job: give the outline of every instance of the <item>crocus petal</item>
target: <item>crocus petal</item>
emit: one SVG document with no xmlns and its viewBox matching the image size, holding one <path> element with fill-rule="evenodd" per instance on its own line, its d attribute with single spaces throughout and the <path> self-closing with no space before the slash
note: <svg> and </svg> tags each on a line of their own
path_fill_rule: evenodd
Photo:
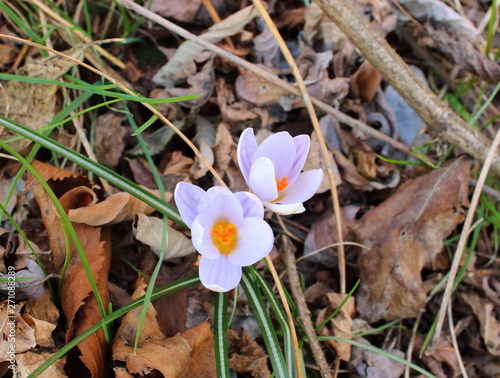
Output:
<svg viewBox="0 0 500 378">
<path fill-rule="evenodd" d="M 262 219 L 264 215 L 264 210 L 263 206 L 261 202 L 257 196 L 251 193 L 245 192 L 236 192 L 235 195 L 239 201 L 242 206 L 245 218 L 250 217 L 256 217 Z"/>
<path fill-rule="evenodd" d="M 230 263 L 226 256 L 222 255 L 218 260 L 210 260 L 202 257 L 199 264 L 199 276 L 202 284 L 209 289 L 218 292 L 226 292 L 235 288 L 241 280 L 242 272 L 241 267 L 235 266 Z"/>
<path fill-rule="evenodd" d="M 295 146 L 296 152 L 295 159 L 292 167 L 288 175 L 287 180 L 290 186 L 294 182 L 300 173 L 306 161 L 309 152 L 310 146 L 310 137 L 307 135 L 300 135 L 293 138 Z"/>
<path fill-rule="evenodd" d="M 263 202 L 264 206 L 275 213 L 282 215 L 286 215 L 297 214 L 301 213 L 305 211 L 305 209 L 302 203 L 298 203 L 286 204 L 275 203 Z"/>
<path fill-rule="evenodd" d="M 319 187 L 323 179 L 323 172 L 320 168 L 315 170 L 311 170 L 301 173 L 293 184 L 288 187 L 281 193 L 279 201 L 276 201 L 280 204 L 288 204 L 301 203 L 311 198 L 315 193 Z"/>
<path fill-rule="evenodd" d="M 281 179 L 288 176 L 293 165 L 296 152 L 295 144 L 291 135 L 287 132 L 279 132 L 265 139 L 259 146 L 254 158 L 254 164 L 256 159 L 263 157 L 270 159 L 274 165 L 275 169 L 276 178 Z"/>
<path fill-rule="evenodd" d="M 195 248 L 201 255 L 207 259 L 212 260 L 217 259 L 221 256 L 220 252 L 214 244 L 210 230 L 200 224 L 198 217 L 197 217 L 192 224 L 191 232 L 192 234 L 192 243 Z"/>
<path fill-rule="evenodd" d="M 191 228 L 194 220 L 198 214 L 198 206 L 201 199 L 205 194 L 205 191 L 198 187 L 194 185 L 187 183 L 183 182 L 179 182 L 176 187 L 174 193 L 175 202 L 182 218 L 186 225 Z"/>
<path fill-rule="evenodd" d="M 253 162 L 250 173 L 249 185 L 254 194 L 263 201 L 274 201 L 278 196 L 275 172 L 275 167 L 271 160 L 264 157 L 260 157 Z"/>
<path fill-rule="evenodd" d="M 274 241 L 274 235 L 269 225 L 264 220 L 257 218 L 245 218 L 242 224 L 238 227 L 236 247 L 227 257 L 231 264 L 242 267 L 252 265 L 267 255 L 272 249 Z"/>
<path fill-rule="evenodd" d="M 237 148 L 237 157 L 239 166 L 246 181 L 249 186 L 250 169 L 256 152 L 258 147 L 254 134 L 253 128 L 247 128 L 242 132 Z"/>
<path fill-rule="evenodd" d="M 237 198 L 227 188 L 216 186 L 209 189 L 201 199 L 198 207 L 199 213 L 198 220 L 203 227 L 211 229 L 216 221 L 227 221 L 238 227 L 243 219 L 243 210 L 241 205 Z"/>
</svg>

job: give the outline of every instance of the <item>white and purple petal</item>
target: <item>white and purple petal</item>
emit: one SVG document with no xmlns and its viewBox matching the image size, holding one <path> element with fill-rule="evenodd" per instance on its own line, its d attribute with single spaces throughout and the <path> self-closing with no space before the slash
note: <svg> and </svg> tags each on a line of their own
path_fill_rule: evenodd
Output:
<svg viewBox="0 0 500 378">
<path fill-rule="evenodd" d="M 242 132 L 237 148 L 237 157 L 239 166 L 246 181 L 250 187 L 249 180 L 250 172 L 253 160 L 258 147 L 254 134 L 253 128 L 247 128 Z"/>
<path fill-rule="evenodd" d="M 241 204 L 231 191 L 223 187 L 216 186 L 211 188 L 207 191 L 205 196 L 201 198 L 198 208 L 199 213 L 198 220 L 203 227 L 211 229 L 216 221 L 227 221 L 237 227 L 243 220 L 243 210 Z"/>
<path fill-rule="evenodd" d="M 212 239 L 211 228 L 207 228 L 202 225 L 199 221 L 199 217 L 197 217 L 193 223 L 191 228 L 192 240 L 193 245 L 195 248 L 201 255 L 210 260 L 214 260 L 220 258 L 221 255 L 219 250 L 215 245 Z"/>
<path fill-rule="evenodd" d="M 270 159 L 274 165 L 276 178 L 281 179 L 288 175 L 293 165 L 296 152 L 295 144 L 291 135 L 287 132 L 279 132 L 265 139 L 259 146 L 254 158 L 254 164 L 257 159 L 262 157 Z"/>
<path fill-rule="evenodd" d="M 258 197 L 254 194 L 247 192 L 236 192 L 235 195 L 239 201 L 243 209 L 244 215 L 245 218 L 250 217 L 256 217 L 262 219 L 264 215 L 264 209 L 262 203 Z"/>
<path fill-rule="evenodd" d="M 242 267 L 251 265 L 262 259 L 264 257 L 271 252 L 274 241 L 274 235 L 268 223 L 261 219 L 257 218 L 245 218 L 243 222 L 237 230 L 237 240 L 235 248 L 227 257 L 231 264 Z"/>
<path fill-rule="evenodd" d="M 205 194 L 205 191 L 198 187 L 194 185 L 187 183 L 183 182 L 179 182 L 176 187 L 174 193 L 175 202 L 180 213 L 181 217 L 188 227 L 192 228 L 191 227 L 194 220 L 198 214 L 198 206 L 201 199 Z"/>
<path fill-rule="evenodd" d="M 201 282 L 204 286 L 211 290 L 219 292 L 226 292 L 235 288 L 241 280 L 242 272 L 241 268 L 230 263 L 227 256 L 222 255 L 218 260 L 209 260 L 204 257 L 201 258 L 199 265 L 199 274 Z"/>
<path fill-rule="evenodd" d="M 295 146 L 296 153 L 294 162 L 292 167 L 290 171 L 287 176 L 287 180 L 290 186 L 294 182 L 300 173 L 306 161 L 310 148 L 310 137 L 307 135 L 300 135 L 293 138 Z"/>
<path fill-rule="evenodd" d="M 323 171 L 320 169 L 316 169 L 300 173 L 300 174 L 293 184 L 288 187 L 280 193 L 280 197 L 278 203 L 283 204 L 287 204 L 302 203 L 309 199 L 315 194 L 323 179 Z"/>
<path fill-rule="evenodd" d="M 276 183 L 275 167 L 272 161 L 265 157 L 259 157 L 253 162 L 250 173 L 249 185 L 253 193 L 262 201 L 274 201 L 278 196 L 277 184 Z"/>
<path fill-rule="evenodd" d="M 305 211 L 305 209 L 302 203 L 282 204 L 278 202 L 274 203 L 267 202 L 263 202 L 264 206 L 275 213 L 282 215 L 288 215 L 297 214 L 301 213 Z"/>
</svg>

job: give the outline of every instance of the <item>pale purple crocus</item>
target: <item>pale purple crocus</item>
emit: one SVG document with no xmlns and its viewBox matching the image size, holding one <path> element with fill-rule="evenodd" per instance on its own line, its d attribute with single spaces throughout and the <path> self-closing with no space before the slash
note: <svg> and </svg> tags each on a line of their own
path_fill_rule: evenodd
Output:
<svg viewBox="0 0 500 378">
<path fill-rule="evenodd" d="M 301 172 L 306 160 L 310 147 L 310 139 L 308 135 L 301 135 L 293 137 L 287 132 L 279 132 L 265 139 L 261 144 L 257 145 L 253 129 L 247 128 L 241 135 L 238 145 L 237 152 L 238 162 L 243 175 L 252 192 L 261 200 L 265 207 L 279 214 L 284 215 L 300 213 L 305 210 L 303 203 L 314 195 L 323 180 L 323 173 L 321 169 L 310 170 L 305 172 Z"/>
<path fill-rule="evenodd" d="M 213 291 L 226 292 L 236 287 L 241 280 L 242 272 L 242 267 L 252 265 L 267 255 L 272 249 L 274 241 L 274 235 L 269 225 L 263 220 L 264 210 L 261 202 L 255 195 L 245 192 L 233 193 L 227 189 L 219 186 L 213 187 L 205 191 L 194 185 L 181 182 L 176 187 L 174 194 L 176 204 L 183 220 L 191 229 L 193 245 L 202 256 L 199 263 L 199 274 L 202 284 Z"/>
</svg>

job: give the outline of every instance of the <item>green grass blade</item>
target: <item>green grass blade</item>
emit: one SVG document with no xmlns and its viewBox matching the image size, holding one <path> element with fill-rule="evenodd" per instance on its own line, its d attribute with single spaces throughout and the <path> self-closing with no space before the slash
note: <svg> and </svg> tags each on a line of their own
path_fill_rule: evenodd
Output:
<svg viewBox="0 0 500 378">
<path fill-rule="evenodd" d="M 139 199 L 152 207 L 156 210 L 185 228 L 187 227 L 180 217 L 178 211 L 153 194 L 134 183 L 124 178 L 108 168 L 103 166 L 49 138 L 16 123 L 0 115 L 0 125 L 11 131 L 23 136 L 65 158 L 85 169 L 106 180 L 111 184 Z"/>
<path fill-rule="evenodd" d="M 241 282 L 240 283 L 248 300 L 250 306 L 259 326 L 267 351 L 273 370 L 274 375 L 279 378 L 289 378 L 285 361 L 274 329 L 270 319 L 269 314 L 263 301 L 261 292 L 253 281 L 251 270 L 244 268 Z"/>
<path fill-rule="evenodd" d="M 248 270 L 252 272 L 253 278 L 266 297 L 283 331 L 284 345 L 284 355 L 288 371 L 289 377 L 296 377 L 295 367 L 294 350 L 291 332 L 287 317 L 285 311 L 280 303 L 277 299 L 270 285 L 264 278 L 261 273 L 256 270 L 252 265 Z"/>
<path fill-rule="evenodd" d="M 228 355 L 228 343 L 227 339 L 228 335 L 227 320 L 228 293 L 217 293 L 216 297 L 214 313 L 214 341 L 216 365 L 217 377 L 222 378 L 226 378 L 230 377 Z"/>
<path fill-rule="evenodd" d="M 103 327 L 108 325 L 112 322 L 123 316 L 130 311 L 142 305 L 143 305 L 145 296 L 142 296 L 110 314 L 100 322 L 95 324 L 66 344 L 49 358 L 32 373 L 28 377 L 33 378 L 38 376 L 55 362 L 69 352 L 69 351 L 91 335 Z M 152 296 L 152 301 L 166 295 L 201 283 L 197 275 L 181 279 L 155 289 Z"/>
<path fill-rule="evenodd" d="M 427 377 L 433 378 L 437 378 L 436 376 L 417 365 L 402 358 L 398 356 L 392 354 L 385 350 L 375 347 L 376 346 L 366 344 L 358 341 L 332 336 L 318 336 L 318 340 L 323 341 L 332 340 L 342 342 L 361 348 L 371 351 L 403 364 L 417 371 Z"/>
<path fill-rule="evenodd" d="M 157 104 L 184 101 L 197 98 L 200 96 L 198 95 L 193 95 L 159 99 L 152 99 L 139 95 L 135 96 L 118 92 L 98 89 L 89 85 L 89 86 L 46 79 L 15 75 L 13 74 L 0 73 L 0 80 L 24 82 L 40 84 L 56 85 L 72 89 L 90 92 L 101 96 L 146 103 L 151 104 Z"/>
</svg>

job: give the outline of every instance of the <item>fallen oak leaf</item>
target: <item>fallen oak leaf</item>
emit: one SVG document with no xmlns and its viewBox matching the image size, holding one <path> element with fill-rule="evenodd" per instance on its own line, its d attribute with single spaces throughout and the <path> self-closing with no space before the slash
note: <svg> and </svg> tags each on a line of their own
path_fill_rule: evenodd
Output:
<svg viewBox="0 0 500 378">
<path fill-rule="evenodd" d="M 351 340 L 355 334 L 351 331 L 352 326 L 352 321 L 355 314 L 355 297 L 350 297 L 343 305 L 334 318 L 333 318 L 319 330 L 319 334 L 326 336 L 333 336 Z M 316 323 L 320 324 L 334 311 L 339 307 L 346 296 L 346 294 L 334 293 L 327 293 L 326 296 L 328 299 L 329 305 L 319 313 Z M 345 361 L 349 361 L 351 357 L 351 345 L 346 343 L 333 340 L 325 341 L 336 353 L 341 360 Z"/>
<path fill-rule="evenodd" d="M 134 345 L 141 308 L 135 309 L 126 314 L 117 332 L 112 347 L 113 361 L 125 361 L 128 373 L 146 375 L 156 369 L 165 377 L 173 378 L 180 377 L 215 377 L 215 370 L 213 352 L 213 335 L 210 329 L 210 325 L 206 321 L 199 324 L 182 333 L 166 339 L 159 327 L 156 317 L 157 313 L 152 304 L 149 303 L 138 344 L 137 353 L 134 353 Z M 144 288 L 145 284 L 139 277 L 136 290 L 132 296 L 132 300 L 145 294 Z"/>
<path fill-rule="evenodd" d="M 126 192 L 119 192 L 107 197 L 103 202 L 92 202 L 87 206 L 68 210 L 68 217 L 72 222 L 81 223 L 93 226 L 110 225 L 126 221 L 133 220 L 136 214 L 143 213 L 148 215 L 154 212 L 153 208 L 130 194 Z M 172 198 L 172 193 L 166 193 L 167 202 Z M 158 196 L 158 191 L 147 189 Z"/>
<path fill-rule="evenodd" d="M 163 222 L 161 219 L 154 217 L 149 217 L 146 215 L 141 213 L 136 215 L 133 225 L 133 233 L 137 240 L 149 246 L 154 253 L 158 256 L 160 256 L 161 252 L 163 233 Z M 163 261 L 167 261 L 174 258 L 184 257 L 195 252 L 195 249 L 191 241 L 182 233 L 168 226 L 167 243 Z"/>
<path fill-rule="evenodd" d="M 44 362 L 54 354 L 52 353 L 28 351 L 24 353 L 16 354 L 16 371 L 23 377 L 27 377 L 37 369 Z M 62 378 L 67 377 L 64 370 L 64 367 L 66 363 L 66 356 L 63 356 L 52 364 L 44 371 L 36 377 L 45 378 Z"/>
<path fill-rule="evenodd" d="M 69 329 L 66 334 L 67 342 L 102 320 L 101 308 L 107 308 L 108 302 L 108 279 L 111 255 L 110 239 L 107 230 L 74 222 L 73 227 L 87 260 L 98 293 L 103 307 L 99 306 L 88 277 L 75 247 L 71 245 L 71 261 L 62 287 L 61 304 L 68 322 Z M 66 213 L 72 209 L 94 203 L 99 196 L 97 189 L 86 177 L 38 162 L 34 162 L 35 169 L 42 174 L 43 178 L 53 189 L 61 205 Z M 32 181 L 34 185 L 33 192 L 41 210 L 43 222 L 49 234 L 49 241 L 52 252 L 56 270 L 60 267 L 66 255 L 66 242 L 60 220 L 60 216 L 55 209 L 52 201 L 42 186 L 38 185 Z M 104 377 L 107 346 L 103 330 L 101 329 L 77 345 L 81 353 L 80 358 L 88 369 L 92 377 Z"/>
<path fill-rule="evenodd" d="M 353 230 L 357 236 L 357 241 L 370 249 L 360 249 L 359 256 L 361 283 L 357 299 L 357 310 L 368 322 L 375 322 L 382 319 L 391 320 L 398 318 L 408 318 L 417 316 L 424 309 L 426 294 L 422 282 L 421 271 L 423 267 L 433 261 L 442 248 L 444 238 L 449 235 L 464 218 L 464 210 L 468 205 L 468 173 L 471 161 L 461 157 L 440 168 L 405 184 L 394 194 L 380 205 L 369 211 L 359 220 Z"/>
</svg>

